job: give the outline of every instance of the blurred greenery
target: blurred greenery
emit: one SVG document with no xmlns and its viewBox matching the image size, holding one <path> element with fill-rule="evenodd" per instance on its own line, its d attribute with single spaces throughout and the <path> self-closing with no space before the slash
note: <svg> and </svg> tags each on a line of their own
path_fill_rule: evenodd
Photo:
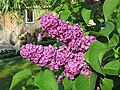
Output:
<svg viewBox="0 0 120 90">
<path fill-rule="evenodd" d="M 0 61 L 0 90 L 9 90 L 10 85 L 13 77 L 15 74 L 16 73 L 22 70 L 26 69 L 30 69 L 34 72 L 33 73 L 39 72 L 40 68 L 41 67 L 39 67 L 33 63 L 32 63 L 29 61 L 20 57 L 20 56 L 12 58 L 2 59 Z M 20 83 L 18 87 L 17 88 L 16 86 L 17 90 L 21 90 L 21 85 L 25 82 L 21 82 L 23 83 Z"/>
</svg>

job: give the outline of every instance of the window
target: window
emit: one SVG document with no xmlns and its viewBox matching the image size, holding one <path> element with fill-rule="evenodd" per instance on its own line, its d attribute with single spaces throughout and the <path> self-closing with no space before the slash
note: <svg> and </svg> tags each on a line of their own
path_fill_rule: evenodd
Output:
<svg viewBox="0 0 120 90">
<path fill-rule="evenodd" d="M 26 10 L 25 11 L 25 23 L 28 24 L 33 24 L 34 22 L 34 12 L 28 9 Z"/>
</svg>

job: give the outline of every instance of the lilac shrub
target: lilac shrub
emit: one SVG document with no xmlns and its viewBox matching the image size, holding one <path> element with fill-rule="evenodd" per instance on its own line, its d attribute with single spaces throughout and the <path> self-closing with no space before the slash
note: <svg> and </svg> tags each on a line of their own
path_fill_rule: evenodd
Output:
<svg viewBox="0 0 120 90">
<path fill-rule="evenodd" d="M 50 70 L 56 70 L 63 69 L 63 73 L 67 78 L 72 79 L 73 79 L 80 74 L 85 74 L 88 78 L 93 70 L 91 71 L 90 67 L 84 59 L 84 53 L 88 50 L 90 46 L 96 39 L 94 36 L 85 36 L 83 30 L 80 26 L 76 24 L 71 26 L 66 22 L 57 18 L 58 17 L 51 15 L 53 14 L 47 14 L 43 16 L 42 16 L 40 20 L 40 22 L 42 26 L 42 28 L 46 30 L 51 38 L 55 38 L 59 40 L 63 45 L 58 48 L 54 46 L 48 45 L 50 46 L 35 45 L 29 44 L 23 45 L 21 50 L 20 53 L 23 58 L 26 58 L 31 61 L 35 63 L 39 66 L 49 66 Z"/>
</svg>

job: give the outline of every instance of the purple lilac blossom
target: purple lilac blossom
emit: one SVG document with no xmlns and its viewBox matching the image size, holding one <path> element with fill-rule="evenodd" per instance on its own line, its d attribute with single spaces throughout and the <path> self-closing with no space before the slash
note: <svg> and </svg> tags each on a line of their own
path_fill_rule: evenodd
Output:
<svg viewBox="0 0 120 90">
<path fill-rule="evenodd" d="M 69 48 L 66 47 L 68 46 L 62 45 L 62 47 L 61 45 L 57 51 L 56 58 L 56 63 L 61 67 L 65 65 L 68 61 L 69 56 L 71 53 L 69 49 Z"/>
<path fill-rule="evenodd" d="M 77 40 L 75 39 L 82 38 L 84 35 L 84 33 L 81 27 L 78 27 L 80 26 L 76 24 L 72 26 L 68 25 L 67 30 L 61 35 L 60 36 L 58 39 L 60 42 L 70 43 L 72 40 Z"/>
<path fill-rule="evenodd" d="M 61 76 L 58 76 L 57 80 L 59 84 L 62 80 L 63 76 L 59 75 Z"/>
<path fill-rule="evenodd" d="M 100 86 L 97 86 L 96 90 L 101 90 Z"/>
<path fill-rule="evenodd" d="M 57 48 L 50 45 L 49 46 L 45 46 L 43 47 L 44 49 L 43 53 L 42 51 L 42 56 L 39 61 L 38 64 L 39 66 L 43 66 L 47 65 L 51 63 L 55 60 L 56 50 Z M 50 68 L 51 70 L 51 67 Z"/>
<path fill-rule="evenodd" d="M 37 45 L 27 44 L 23 46 L 20 52 L 21 56 L 25 57 L 23 58 L 27 58 L 31 61 L 35 63 L 39 66 L 44 66 L 48 65 L 50 69 L 50 70 L 54 70 L 64 68 L 64 71 L 63 72 L 66 77 L 70 79 L 74 79 L 75 76 L 80 74 L 84 74 L 89 77 L 90 73 L 89 72 L 89 67 L 87 63 L 85 62 L 84 57 L 84 53 L 80 52 L 76 53 L 71 52 L 70 48 L 64 45 L 60 46 L 58 50 L 57 48 L 50 45 L 48 46 L 43 46 L 39 45 L 39 46 Z"/>
<path fill-rule="evenodd" d="M 65 21 L 61 20 L 60 20 L 56 17 L 51 14 L 47 14 L 43 16 L 42 16 L 40 20 L 41 26 L 42 24 L 42 28 L 46 30 L 51 38 L 55 38 L 59 40 L 59 41 L 63 43 L 63 45 L 58 48 L 50 45 L 49 46 L 35 45 L 29 44 L 23 45 L 21 50 L 20 53 L 23 58 L 26 58 L 31 61 L 35 63 L 39 66 L 49 66 L 50 70 L 58 70 L 63 68 L 64 70 L 63 72 L 66 77 L 70 79 L 74 79 L 77 75 L 81 74 L 85 74 L 88 78 L 90 75 L 94 70 L 91 70 L 91 68 L 86 62 L 84 59 L 84 53 L 88 50 L 90 46 L 96 39 L 94 36 L 85 36 L 83 30 L 80 26 L 76 24 L 71 26 L 66 23 Z"/>
<path fill-rule="evenodd" d="M 85 35 L 84 34 L 84 33 L 82 28 L 78 25 L 77 24 L 72 26 L 68 25 L 67 22 L 63 21 L 65 20 L 59 20 L 57 17 L 53 16 L 53 19 L 51 14 L 46 14 L 46 15 L 41 17 L 40 22 L 42 26 L 48 33 L 51 38 L 57 38 L 60 42 L 64 42 L 68 43 L 73 39 L 80 38 Z M 50 23 L 48 25 L 45 23 Z M 55 26 L 53 26 L 53 24 L 54 22 Z M 55 21 L 56 19 L 56 23 Z M 51 22 L 48 22 L 49 21 Z M 53 23 L 52 22 L 53 20 Z"/>
<path fill-rule="evenodd" d="M 77 51 L 78 53 L 78 51 L 83 52 L 87 51 L 92 43 L 97 39 L 93 36 L 84 36 L 80 38 L 75 39 L 77 40 L 73 39 L 69 44 L 68 42 L 68 47 L 70 47 L 73 51 Z"/>
<path fill-rule="evenodd" d="M 54 28 L 58 26 L 58 18 L 54 16 L 51 14 L 45 14 L 47 15 L 43 15 L 40 20 L 40 22 L 42 26 L 42 28 L 46 29 L 47 30 Z"/>
<path fill-rule="evenodd" d="M 84 74 L 89 77 L 89 76 L 91 73 L 89 71 L 89 67 L 87 63 L 85 62 L 84 58 L 84 54 L 80 52 L 78 53 L 72 53 L 69 58 L 69 60 L 64 67 L 64 72 L 63 72 L 66 77 L 70 79 L 74 79 L 76 75 L 83 74 Z"/>
<path fill-rule="evenodd" d="M 52 45 L 46 46 L 43 47 L 42 45 L 38 45 L 26 44 L 27 45 L 23 45 L 21 50 L 20 53 L 23 58 L 26 58 L 31 61 L 35 63 L 39 66 L 45 66 L 52 63 L 52 61 L 56 60 L 55 59 L 56 53 L 56 47 L 50 46 Z"/>
</svg>

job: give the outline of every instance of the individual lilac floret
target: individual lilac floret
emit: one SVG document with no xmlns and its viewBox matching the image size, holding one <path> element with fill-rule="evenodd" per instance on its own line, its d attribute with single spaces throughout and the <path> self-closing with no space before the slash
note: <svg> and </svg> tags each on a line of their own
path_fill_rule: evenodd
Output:
<svg viewBox="0 0 120 90">
<path fill-rule="evenodd" d="M 79 53 L 75 53 L 71 54 L 71 57 L 70 55 L 69 60 L 64 67 L 64 72 L 63 72 L 66 77 L 70 79 L 74 79 L 75 77 L 76 76 L 80 74 L 84 74 L 83 73 L 87 76 L 89 76 L 88 73 L 89 73 L 89 69 L 85 67 L 89 67 L 85 61 L 84 58 L 84 54 L 80 52 Z M 85 70 L 87 71 L 84 71 Z"/>
<path fill-rule="evenodd" d="M 101 90 L 100 86 L 97 86 L 96 90 Z"/>
<path fill-rule="evenodd" d="M 63 76 L 59 75 L 61 76 L 58 76 L 57 80 L 59 84 L 62 80 Z"/>
</svg>

